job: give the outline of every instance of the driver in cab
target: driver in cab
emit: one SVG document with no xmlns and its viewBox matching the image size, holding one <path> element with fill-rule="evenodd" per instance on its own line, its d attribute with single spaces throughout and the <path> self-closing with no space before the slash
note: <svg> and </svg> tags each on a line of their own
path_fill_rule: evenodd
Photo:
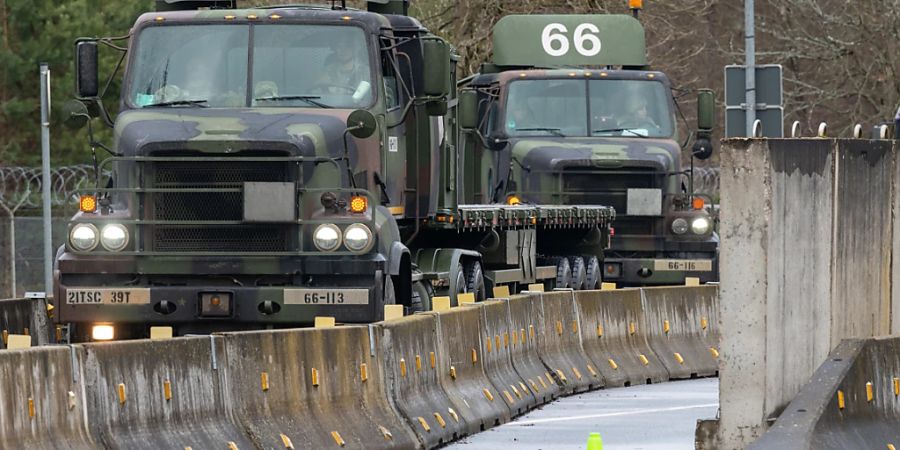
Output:
<svg viewBox="0 0 900 450">
<path fill-rule="evenodd" d="M 358 104 L 364 103 L 371 89 L 368 61 L 365 55 L 359 56 L 347 38 L 337 40 L 334 52 L 325 59 L 325 68 L 317 85 L 321 94 L 342 95 L 351 95 L 354 101 Z"/>
</svg>

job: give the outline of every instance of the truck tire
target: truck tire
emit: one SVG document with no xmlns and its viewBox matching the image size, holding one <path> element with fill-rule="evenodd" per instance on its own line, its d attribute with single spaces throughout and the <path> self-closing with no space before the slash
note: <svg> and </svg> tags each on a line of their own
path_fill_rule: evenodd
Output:
<svg viewBox="0 0 900 450">
<path fill-rule="evenodd" d="M 482 266 L 479 261 L 473 261 L 467 265 L 466 274 L 466 288 L 468 292 L 474 293 L 475 301 L 479 302 L 485 300 L 487 297 L 487 291 Z"/>
<path fill-rule="evenodd" d="M 592 290 L 600 289 L 602 280 L 601 269 L 597 256 L 590 256 L 586 264 L 586 268 L 585 289 Z"/>
<path fill-rule="evenodd" d="M 431 311 L 432 308 L 431 299 L 433 295 L 433 290 L 430 286 L 420 281 L 418 281 L 413 284 L 412 293 L 412 299 L 409 312 L 412 313 L 426 311 Z"/>
<path fill-rule="evenodd" d="M 451 277 L 455 276 L 456 282 L 456 291 L 450 293 L 451 299 L 451 306 L 458 306 L 456 294 L 463 293 L 467 292 L 466 279 L 466 273 L 464 267 L 462 263 L 457 266 L 455 274 L 451 272 Z M 451 290 L 453 287 L 451 283 Z"/>
<path fill-rule="evenodd" d="M 586 267 L 584 259 L 580 256 L 571 256 L 569 259 L 572 275 L 572 288 L 575 290 L 584 290 L 586 283 Z"/>
<path fill-rule="evenodd" d="M 557 275 L 555 283 L 555 288 L 571 288 L 572 280 L 572 272 L 570 264 L 568 258 L 558 258 L 556 265 L 557 267 Z"/>
</svg>

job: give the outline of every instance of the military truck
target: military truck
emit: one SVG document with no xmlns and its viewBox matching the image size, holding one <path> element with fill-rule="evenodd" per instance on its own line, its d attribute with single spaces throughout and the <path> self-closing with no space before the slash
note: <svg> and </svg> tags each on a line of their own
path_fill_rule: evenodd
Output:
<svg viewBox="0 0 900 450">
<path fill-rule="evenodd" d="M 55 272 L 55 312 L 62 340 L 108 339 L 310 324 L 320 315 L 342 322 L 370 322 L 382 319 L 385 305 L 400 304 L 410 311 L 429 309 L 434 295 L 448 296 L 455 305 L 463 292 L 478 300 L 487 297 L 495 285 L 508 285 L 513 292 L 529 284 L 555 281 L 557 268 L 537 265 L 535 232 L 547 228 L 565 229 L 603 242 L 615 209 L 603 206 L 466 204 L 460 194 L 471 176 L 458 147 L 456 63 L 454 48 L 407 15 L 407 1 L 371 0 L 367 10 L 351 10 L 339 4 L 236 10 L 230 1 L 161 0 L 156 11 L 141 15 L 125 38 L 83 38 L 76 41 L 77 99 L 66 106 L 71 126 L 88 126 L 92 149 L 110 153 L 97 167 L 97 185 L 80 196 L 80 212 L 71 219 L 67 244 L 58 250 Z M 118 114 L 113 118 L 104 105 L 98 66 L 99 48 L 122 52 L 123 79 Z M 94 117 L 114 128 L 114 142 L 109 147 L 95 141 L 91 127 Z"/>
<path fill-rule="evenodd" d="M 601 279 L 622 285 L 683 284 L 687 275 L 711 282 L 718 280 L 718 238 L 704 206 L 707 200 L 692 192 L 692 171 L 682 167 L 680 137 L 676 121 L 680 114 L 668 76 L 647 66 L 644 29 L 635 17 L 624 15 L 513 15 L 502 18 L 493 28 L 493 61 L 481 65 L 480 73 L 461 81 L 460 105 L 462 118 L 476 118 L 460 123 L 466 132 L 461 143 L 480 177 L 465 200 L 514 204 L 600 204 L 613 206 L 618 211 L 610 247 L 583 246 L 580 236 L 564 233 L 537 236 L 540 244 L 554 247 L 545 263 L 558 264 L 558 285 L 576 288 L 596 288 Z M 698 124 L 691 158 L 708 158 L 713 150 L 710 144 L 714 104 L 711 90 L 698 94 Z"/>
</svg>

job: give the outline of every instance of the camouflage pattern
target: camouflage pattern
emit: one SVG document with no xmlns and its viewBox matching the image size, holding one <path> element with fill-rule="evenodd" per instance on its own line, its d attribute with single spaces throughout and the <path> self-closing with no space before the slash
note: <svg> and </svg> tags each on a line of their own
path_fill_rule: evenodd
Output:
<svg viewBox="0 0 900 450">
<path fill-rule="evenodd" d="M 104 167 L 113 170 L 112 187 L 92 190 L 111 199 L 111 210 L 77 214 L 71 223 L 120 223 L 128 226 L 132 238 L 127 250 L 112 253 L 100 247 L 89 252 L 78 252 L 68 246 L 60 251 L 55 272 L 58 319 L 61 323 L 85 323 L 102 322 L 175 325 L 177 333 L 238 328 L 254 323 L 281 324 L 311 323 L 316 316 L 332 316 L 343 322 L 366 322 L 378 319 L 383 312 L 385 275 L 390 272 L 389 259 L 397 257 L 400 233 L 395 212 L 403 209 L 406 170 L 392 171 L 404 165 L 384 160 L 389 136 L 398 134 L 386 127 L 389 116 L 380 83 L 375 83 L 376 101 L 370 109 L 379 123 L 375 134 L 362 140 L 345 133 L 351 109 L 288 108 L 163 108 L 129 109 L 124 100 L 115 124 L 113 149 L 122 156 L 105 160 Z M 289 180 L 297 185 L 297 221 L 279 226 L 290 231 L 284 251 L 257 249 L 234 251 L 217 247 L 206 250 L 190 247 L 182 251 L 152 249 L 148 235 L 165 221 L 156 220 L 150 206 L 154 188 L 152 182 L 162 164 L 202 164 L 217 160 L 230 170 L 237 166 L 269 163 L 286 164 Z M 299 22 L 357 26 L 367 31 L 371 61 L 378 61 L 377 36 L 392 26 L 386 16 L 358 11 L 332 11 L 319 8 L 292 8 L 273 10 L 213 10 L 148 13 L 139 17 L 131 33 L 136 37 L 144 27 L 193 23 L 219 23 L 238 24 L 273 22 L 275 13 L 279 23 Z M 342 248 L 329 254 L 317 251 L 311 244 L 311 231 L 320 223 L 333 223 L 342 228 L 351 223 L 365 223 L 373 232 L 376 245 L 363 255 L 354 254 Z M 368 290 L 368 303 L 359 305 L 287 305 L 284 300 L 285 286 L 321 288 L 344 287 Z M 144 304 L 69 305 L 65 298 L 70 288 L 99 287 L 150 288 L 150 301 Z M 226 292 L 233 295 L 233 315 L 227 320 L 213 318 L 198 322 L 199 292 Z M 349 213 L 345 207 L 331 211 L 322 206 L 320 198 L 324 192 L 334 192 L 339 200 L 349 201 L 351 194 L 367 196 L 369 207 L 364 214 Z M 191 220 L 174 221 L 180 226 L 209 227 L 235 225 L 233 219 L 178 212 Z M 416 141 L 399 138 L 398 161 L 405 160 L 406 146 L 417 147 Z M 261 224 L 261 228 L 243 227 L 245 233 L 269 233 L 274 227 Z M 267 300 L 281 311 L 266 315 L 258 308 Z M 160 300 L 174 304 L 174 311 L 165 315 L 158 312 Z M 354 185 L 343 161 L 345 141 Z M 393 180 L 385 189 L 380 189 L 377 178 Z M 189 183 L 180 191 L 200 195 Z M 424 113 L 419 115 L 427 128 L 431 120 Z M 409 116 L 408 126 L 422 126 Z"/>
<path fill-rule="evenodd" d="M 446 96 L 440 99 L 422 92 L 424 40 L 438 40 L 411 17 L 317 7 L 289 7 L 274 9 L 182 11 L 142 14 L 131 31 L 133 42 L 145 28 L 190 24 L 296 23 L 356 26 L 366 32 L 375 101 L 365 109 L 375 117 L 375 133 L 360 139 L 349 133 L 351 109 L 304 107 L 134 107 L 123 96 L 115 122 L 113 150 L 118 153 L 101 164 L 113 174 L 108 184 L 89 191 L 101 200 L 97 212 L 77 214 L 69 225 L 94 224 L 99 231 L 109 222 L 124 225 L 131 241 L 122 251 L 106 251 L 102 246 L 80 253 L 69 244 L 58 252 L 55 274 L 55 298 L 58 323 L 76 325 L 77 339 L 84 339 L 87 325 L 99 322 L 121 324 L 118 337 L 146 337 L 149 325 L 173 325 L 176 334 L 313 323 L 315 316 L 332 316 L 339 322 L 371 322 L 383 318 L 383 305 L 397 302 L 412 308 L 413 292 L 431 295 L 425 285 L 452 286 L 451 296 L 468 288 L 457 281 L 463 266 L 469 274 L 483 256 L 476 250 L 494 230 L 522 230 L 536 227 L 574 230 L 607 229 L 614 215 L 611 208 L 505 208 L 501 205 L 461 206 L 460 186 L 475 172 L 458 158 L 455 108 L 446 108 L 455 98 L 455 64 L 451 64 Z M 320 252 L 311 241 L 315 228 L 332 223 L 342 230 L 355 223 L 370 228 L 375 245 L 355 254 L 342 246 L 332 252 Z M 246 218 L 249 184 L 266 186 L 279 210 L 296 209 L 294 220 L 256 221 Z M 388 54 L 404 68 L 406 59 L 407 54 L 412 66 L 398 72 L 405 88 L 398 106 L 388 105 L 382 54 Z M 454 257 L 425 270 L 415 269 L 414 256 L 445 248 Z M 206 294 L 230 297 L 230 311 L 224 315 L 200 314 Z M 364 196 L 369 206 L 363 214 L 348 211 L 353 196 Z M 309 290 L 329 294 L 326 303 L 309 302 Z M 332 293 L 354 295 L 352 304 L 331 300 Z M 516 280 L 534 282 L 534 266 Z M 293 298 L 299 288 L 307 291 L 301 302 Z M 277 203 L 284 196 L 295 198 L 292 205 Z M 125 72 L 134 70 L 133 51 Z M 328 194 L 335 206 L 324 206 Z"/>
<path fill-rule="evenodd" d="M 692 210 L 689 196 L 685 191 L 690 179 L 681 164 L 681 151 L 677 134 L 667 138 L 649 138 L 622 136 L 560 137 L 549 135 L 544 136 L 506 137 L 502 151 L 486 149 L 476 138 L 468 142 L 479 156 L 481 176 L 476 197 L 501 202 L 512 196 L 533 204 L 600 204 L 616 207 L 615 234 L 608 249 L 579 245 L 581 236 L 563 235 L 539 238 L 547 255 L 558 255 L 565 251 L 581 254 L 592 254 L 605 259 L 604 267 L 614 264 L 621 268 L 617 277 L 606 271 L 604 280 L 626 284 L 662 284 L 683 283 L 686 276 L 700 277 L 702 281 L 717 281 L 717 237 L 713 232 L 701 236 L 673 234 L 671 223 L 679 216 L 689 221 L 698 217 L 708 217 L 705 212 Z M 661 72 L 637 70 L 590 70 L 516 69 L 483 74 L 473 78 L 469 87 L 494 94 L 498 109 L 494 123 L 503 123 L 509 83 L 521 79 L 652 79 L 665 85 L 670 90 L 668 78 Z M 629 187 L 660 188 L 663 196 L 663 215 L 659 217 L 628 216 L 624 197 L 611 201 L 614 191 L 623 193 Z M 697 259 L 712 260 L 712 271 L 655 271 L 654 259 Z M 584 181 L 578 186 L 566 183 L 571 169 L 576 169 Z M 585 195 L 585 189 L 595 192 L 606 191 L 607 195 Z M 654 177 L 651 187 L 638 177 Z M 637 275 L 644 267 L 651 272 L 646 276 Z M 669 110 L 675 111 L 671 97 Z M 481 94 L 484 102 L 489 96 Z"/>
</svg>

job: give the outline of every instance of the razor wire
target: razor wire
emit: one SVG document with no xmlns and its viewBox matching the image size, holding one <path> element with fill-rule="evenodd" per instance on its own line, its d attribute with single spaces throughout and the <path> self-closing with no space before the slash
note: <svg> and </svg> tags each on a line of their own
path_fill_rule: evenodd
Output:
<svg viewBox="0 0 900 450">
<path fill-rule="evenodd" d="M 693 189 L 695 193 L 706 195 L 714 199 L 718 199 L 720 182 L 720 171 L 718 167 L 693 167 Z"/>
<path fill-rule="evenodd" d="M 4 210 L 10 217 L 23 210 L 37 210 L 42 207 L 41 194 L 43 189 L 42 182 L 42 170 L 38 167 L 0 167 L 0 209 Z M 77 202 L 77 190 L 89 187 L 95 179 L 94 168 L 90 165 L 75 165 L 59 167 L 51 170 L 51 204 L 55 207 L 63 207 L 71 205 Z"/>
</svg>

